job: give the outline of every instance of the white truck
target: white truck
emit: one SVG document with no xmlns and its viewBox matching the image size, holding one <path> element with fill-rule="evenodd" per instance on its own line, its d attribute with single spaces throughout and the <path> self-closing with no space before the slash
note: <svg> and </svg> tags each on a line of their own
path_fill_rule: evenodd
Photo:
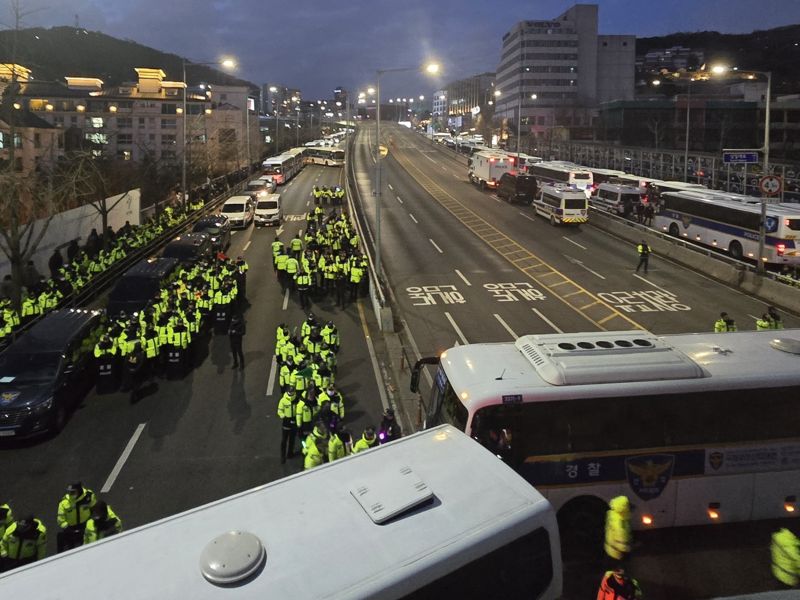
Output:
<svg viewBox="0 0 800 600">
<path fill-rule="evenodd" d="M 470 181 L 483 189 L 487 187 L 496 188 L 501 177 L 504 173 L 515 170 L 516 162 L 514 157 L 500 152 L 488 150 L 475 153 L 469 160 L 468 165 L 468 176 Z"/>
</svg>

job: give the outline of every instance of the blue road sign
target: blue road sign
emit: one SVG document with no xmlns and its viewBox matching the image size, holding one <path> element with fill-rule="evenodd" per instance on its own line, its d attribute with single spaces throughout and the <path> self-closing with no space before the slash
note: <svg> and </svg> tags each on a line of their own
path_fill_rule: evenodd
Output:
<svg viewBox="0 0 800 600">
<path fill-rule="evenodd" d="M 750 151 L 739 152 L 735 151 L 725 151 L 723 154 L 723 164 L 730 164 L 755 163 L 760 162 L 758 152 L 754 151 L 750 152 Z"/>
</svg>

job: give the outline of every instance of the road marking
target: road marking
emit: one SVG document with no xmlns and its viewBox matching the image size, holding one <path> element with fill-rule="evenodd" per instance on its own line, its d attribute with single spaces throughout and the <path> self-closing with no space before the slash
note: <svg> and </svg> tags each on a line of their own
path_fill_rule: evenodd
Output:
<svg viewBox="0 0 800 600">
<path fill-rule="evenodd" d="M 235 235 L 239 232 L 237 230 L 233 230 L 232 232 L 231 230 L 231 236 Z"/>
<path fill-rule="evenodd" d="M 457 269 L 455 271 L 458 276 L 464 281 L 467 286 L 471 286 L 472 285 L 470 281 Z"/>
<path fill-rule="evenodd" d="M 143 430 L 147 423 L 140 423 L 137 427 L 107 479 L 100 491 L 101 493 L 105 493 L 109 492 L 125 463 L 129 457 Z"/>
<path fill-rule="evenodd" d="M 390 184 L 388 184 L 388 188 L 393 191 L 394 189 L 392 185 Z"/>
<path fill-rule="evenodd" d="M 409 213 L 410 218 L 417 224 L 419 223 L 412 213 Z"/>
<path fill-rule="evenodd" d="M 287 288 L 284 294 L 284 299 L 282 307 L 282 310 L 285 311 L 287 310 L 289 295 L 290 290 L 287 286 Z"/>
<path fill-rule="evenodd" d="M 441 248 L 434 242 L 434 240 L 429 238 L 429 240 L 431 243 L 441 255 L 443 252 Z"/>
<path fill-rule="evenodd" d="M 453 174 L 453 177 L 457 180 L 461 181 L 461 178 L 457 175 Z"/>
<path fill-rule="evenodd" d="M 248 240 L 248 241 L 243 248 L 243 252 L 244 252 L 248 249 L 251 244 L 252 240 Z"/>
<path fill-rule="evenodd" d="M 564 254 L 564 256 L 570 263 L 575 264 L 583 268 L 587 271 L 604 280 L 607 279 L 603 276 L 585 265 L 583 262 L 568 255 Z M 591 306 L 597 303 L 593 303 L 586 306 Z M 580 310 L 584 310 L 584 308 L 580 308 Z"/>
<path fill-rule="evenodd" d="M 445 312 L 444 314 L 452 326 L 463 343 L 463 344 L 467 345 L 468 341 L 452 317 L 449 312 Z"/>
<path fill-rule="evenodd" d="M 400 198 L 402 197 L 396 196 L 397 201 L 401 204 L 403 204 L 403 200 Z"/>
<path fill-rule="evenodd" d="M 273 355 L 271 363 L 271 366 L 268 378 L 268 383 L 266 392 L 266 396 L 271 396 L 273 392 L 274 388 L 275 379 L 277 368 L 277 362 L 275 356 Z"/>
<path fill-rule="evenodd" d="M 519 337 L 502 318 L 498 314 L 494 314 L 494 316 L 506 330 L 515 340 Z"/>
<path fill-rule="evenodd" d="M 536 219 L 533 217 L 524 213 L 520 212 L 518 214 L 533 222 L 536 222 Z"/>
<path fill-rule="evenodd" d="M 495 194 L 490 194 L 490 197 L 494 199 L 496 202 L 501 203 L 502 203 L 502 200 Z"/>
<path fill-rule="evenodd" d="M 575 245 L 584 250 L 588 250 L 586 249 L 588 248 L 574 241 L 568 237 L 564 236 L 562 236 L 563 239 Z"/>
<path fill-rule="evenodd" d="M 284 229 L 283 224 L 281 224 L 276 231 L 276 236 L 278 236 L 283 233 Z"/>
<path fill-rule="evenodd" d="M 532 308 L 532 311 L 537 314 L 540 318 L 553 328 L 557 333 L 562 333 L 564 332 L 551 321 L 541 312 L 537 308 Z"/>
<path fill-rule="evenodd" d="M 637 278 L 651 286 L 661 290 L 668 293 L 673 293 L 668 290 L 642 277 L 635 273 L 632 275 Z"/>
<path fill-rule="evenodd" d="M 385 384 L 381 375 L 381 371 L 367 325 L 363 309 L 362 304 L 359 300 L 356 304 L 358 311 L 363 333 L 365 337 L 370 358 L 377 385 L 380 395 L 383 408 L 386 409 L 390 407 L 389 401 L 386 393 Z"/>
</svg>

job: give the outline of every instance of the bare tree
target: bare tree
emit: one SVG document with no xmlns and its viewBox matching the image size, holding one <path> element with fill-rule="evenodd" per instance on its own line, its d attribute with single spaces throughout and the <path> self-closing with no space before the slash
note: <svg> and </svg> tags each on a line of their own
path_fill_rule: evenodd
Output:
<svg viewBox="0 0 800 600">
<path fill-rule="evenodd" d="M 647 129 L 653 136 L 653 148 L 657 149 L 660 148 L 664 138 L 664 131 L 666 124 L 661 117 L 656 116 L 652 116 L 646 121 L 645 125 Z"/>
</svg>

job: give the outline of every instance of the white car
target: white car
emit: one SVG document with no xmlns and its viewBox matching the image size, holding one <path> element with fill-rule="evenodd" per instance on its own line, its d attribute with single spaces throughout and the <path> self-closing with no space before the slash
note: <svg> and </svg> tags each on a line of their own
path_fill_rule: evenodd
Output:
<svg viewBox="0 0 800 600">
<path fill-rule="evenodd" d="M 254 221 L 254 209 L 251 196 L 247 195 L 236 195 L 227 199 L 219 212 L 227 216 L 232 228 L 238 228 L 245 229 Z"/>
<path fill-rule="evenodd" d="M 256 201 L 254 222 L 257 228 L 264 225 L 273 225 L 277 226 L 281 224 L 282 218 L 282 212 L 280 194 L 274 193 L 263 196 L 259 196 Z"/>
</svg>

